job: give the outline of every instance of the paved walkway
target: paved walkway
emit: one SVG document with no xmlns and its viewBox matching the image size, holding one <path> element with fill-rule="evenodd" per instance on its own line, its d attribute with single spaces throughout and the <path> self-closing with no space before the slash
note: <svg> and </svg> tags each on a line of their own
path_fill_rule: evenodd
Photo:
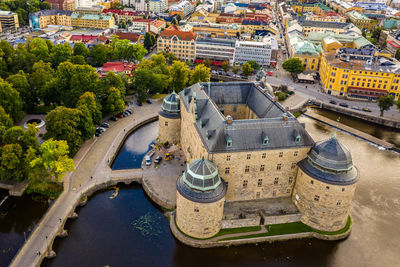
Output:
<svg viewBox="0 0 400 267">
<path fill-rule="evenodd" d="M 110 128 L 100 137 L 93 141 L 86 142 L 74 159 L 76 166 L 76 170 L 72 173 L 67 174 L 64 178 L 64 191 L 47 212 L 13 260 L 10 266 L 38 266 L 46 253 L 47 249 L 59 232 L 68 217 L 74 210 L 76 204 L 87 191 L 97 185 L 103 184 L 110 180 L 110 176 L 111 170 L 108 166 L 109 162 L 117 151 L 127 132 L 134 127 L 144 121 L 156 116 L 161 104 L 158 102 L 151 105 L 146 105 L 135 109 L 134 114 L 118 121 L 110 124 Z"/>
</svg>

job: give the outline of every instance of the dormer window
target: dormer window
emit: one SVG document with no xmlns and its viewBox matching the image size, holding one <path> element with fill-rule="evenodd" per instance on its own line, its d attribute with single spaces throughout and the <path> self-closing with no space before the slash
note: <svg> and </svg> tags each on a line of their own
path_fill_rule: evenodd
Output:
<svg viewBox="0 0 400 267">
<path fill-rule="evenodd" d="M 269 141 L 268 135 L 267 137 L 266 135 L 263 139 L 263 145 L 268 145 Z"/>
<path fill-rule="evenodd" d="M 232 140 L 229 138 L 227 141 L 226 145 L 228 149 L 229 148 L 232 147 Z"/>
<path fill-rule="evenodd" d="M 295 138 L 295 142 L 298 143 L 300 143 L 301 139 L 301 137 L 299 133 Z"/>
</svg>

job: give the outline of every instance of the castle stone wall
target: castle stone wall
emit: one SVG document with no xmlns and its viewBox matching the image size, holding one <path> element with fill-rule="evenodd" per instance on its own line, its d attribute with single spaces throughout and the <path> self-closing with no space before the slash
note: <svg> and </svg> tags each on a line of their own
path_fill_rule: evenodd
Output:
<svg viewBox="0 0 400 267">
<path fill-rule="evenodd" d="M 159 115 L 159 138 L 161 142 L 168 142 L 171 144 L 177 144 L 180 142 L 181 128 L 181 118 L 167 118 L 161 115 Z"/>
<path fill-rule="evenodd" d="M 244 104 L 237 104 L 233 105 L 218 105 L 223 108 L 224 112 L 225 117 L 226 116 L 230 115 L 234 120 L 253 119 L 254 119 L 258 118 L 256 114 L 250 109 L 248 105 Z"/>
<path fill-rule="evenodd" d="M 177 198 L 176 221 L 177 225 L 181 231 L 190 236 L 197 238 L 208 238 L 213 236 L 219 232 L 221 228 L 221 223 L 223 215 L 224 202 L 224 198 L 212 203 L 198 203 L 187 199 L 177 192 Z"/>
<path fill-rule="evenodd" d="M 209 159 L 213 161 L 218 167 L 220 176 L 228 183 L 228 187 L 226 197 L 226 201 L 235 201 L 259 199 L 267 198 L 290 197 L 295 183 L 297 171 L 297 163 L 306 157 L 310 149 L 307 147 L 299 147 L 300 148 L 266 150 L 228 153 L 220 153 L 210 154 Z M 281 164 L 279 169 L 277 164 Z M 251 157 L 248 159 L 248 154 Z"/>
<path fill-rule="evenodd" d="M 309 176 L 299 168 L 296 182 L 292 197 L 293 202 L 295 203 L 302 215 L 301 221 L 306 224 L 316 229 L 326 231 L 336 231 L 342 229 L 346 224 L 351 206 L 356 184 L 340 186 L 321 182 Z"/>
<path fill-rule="evenodd" d="M 241 219 L 223 220 L 222 221 L 221 227 L 222 229 L 229 228 L 238 228 L 243 227 L 256 226 L 260 225 L 261 216 L 257 216 L 256 217 Z"/>
<path fill-rule="evenodd" d="M 296 222 L 300 221 L 301 217 L 301 213 L 296 213 L 298 214 L 279 215 L 273 216 L 268 216 L 264 217 L 264 223 L 265 225 L 280 224 L 287 223 Z"/>
</svg>

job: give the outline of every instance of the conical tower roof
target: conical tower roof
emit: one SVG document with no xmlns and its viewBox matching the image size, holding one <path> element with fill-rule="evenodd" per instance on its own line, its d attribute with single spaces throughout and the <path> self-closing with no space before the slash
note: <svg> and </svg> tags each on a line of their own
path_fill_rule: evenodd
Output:
<svg viewBox="0 0 400 267">
<path fill-rule="evenodd" d="M 171 118 L 179 117 L 180 115 L 180 104 L 179 97 L 173 90 L 173 92 L 164 98 L 161 108 L 160 115 L 162 115 L 166 117 L 173 117 Z"/>
</svg>

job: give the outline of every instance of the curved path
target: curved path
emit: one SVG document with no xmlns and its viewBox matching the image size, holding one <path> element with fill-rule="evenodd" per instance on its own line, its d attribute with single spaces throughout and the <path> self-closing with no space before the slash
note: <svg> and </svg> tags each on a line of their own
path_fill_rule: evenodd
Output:
<svg viewBox="0 0 400 267">
<path fill-rule="evenodd" d="M 110 124 L 110 128 L 98 138 L 90 140 L 83 145 L 81 149 L 74 158 L 76 169 L 74 172 L 67 174 L 64 178 L 64 191 L 47 212 L 23 246 L 14 258 L 10 266 L 39 266 L 44 257 L 51 253 L 49 251 L 56 236 L 60 235 L 60 229 L 63 230 L 65 221 L 72 215 L 76 206 L 84 195 L 89 191 L 108 182 L 113 179 L 119 179 L 110 176 L 111 170 L 109 164 L 130 130 L 145 122 L 157 117 L 160 106 L 159 102 L 149 105 L 145 105 L 136 109 L 132 115 Z M 138 172 L 136 175 L 141 179 L 142 173 Z"/>
</svg>

